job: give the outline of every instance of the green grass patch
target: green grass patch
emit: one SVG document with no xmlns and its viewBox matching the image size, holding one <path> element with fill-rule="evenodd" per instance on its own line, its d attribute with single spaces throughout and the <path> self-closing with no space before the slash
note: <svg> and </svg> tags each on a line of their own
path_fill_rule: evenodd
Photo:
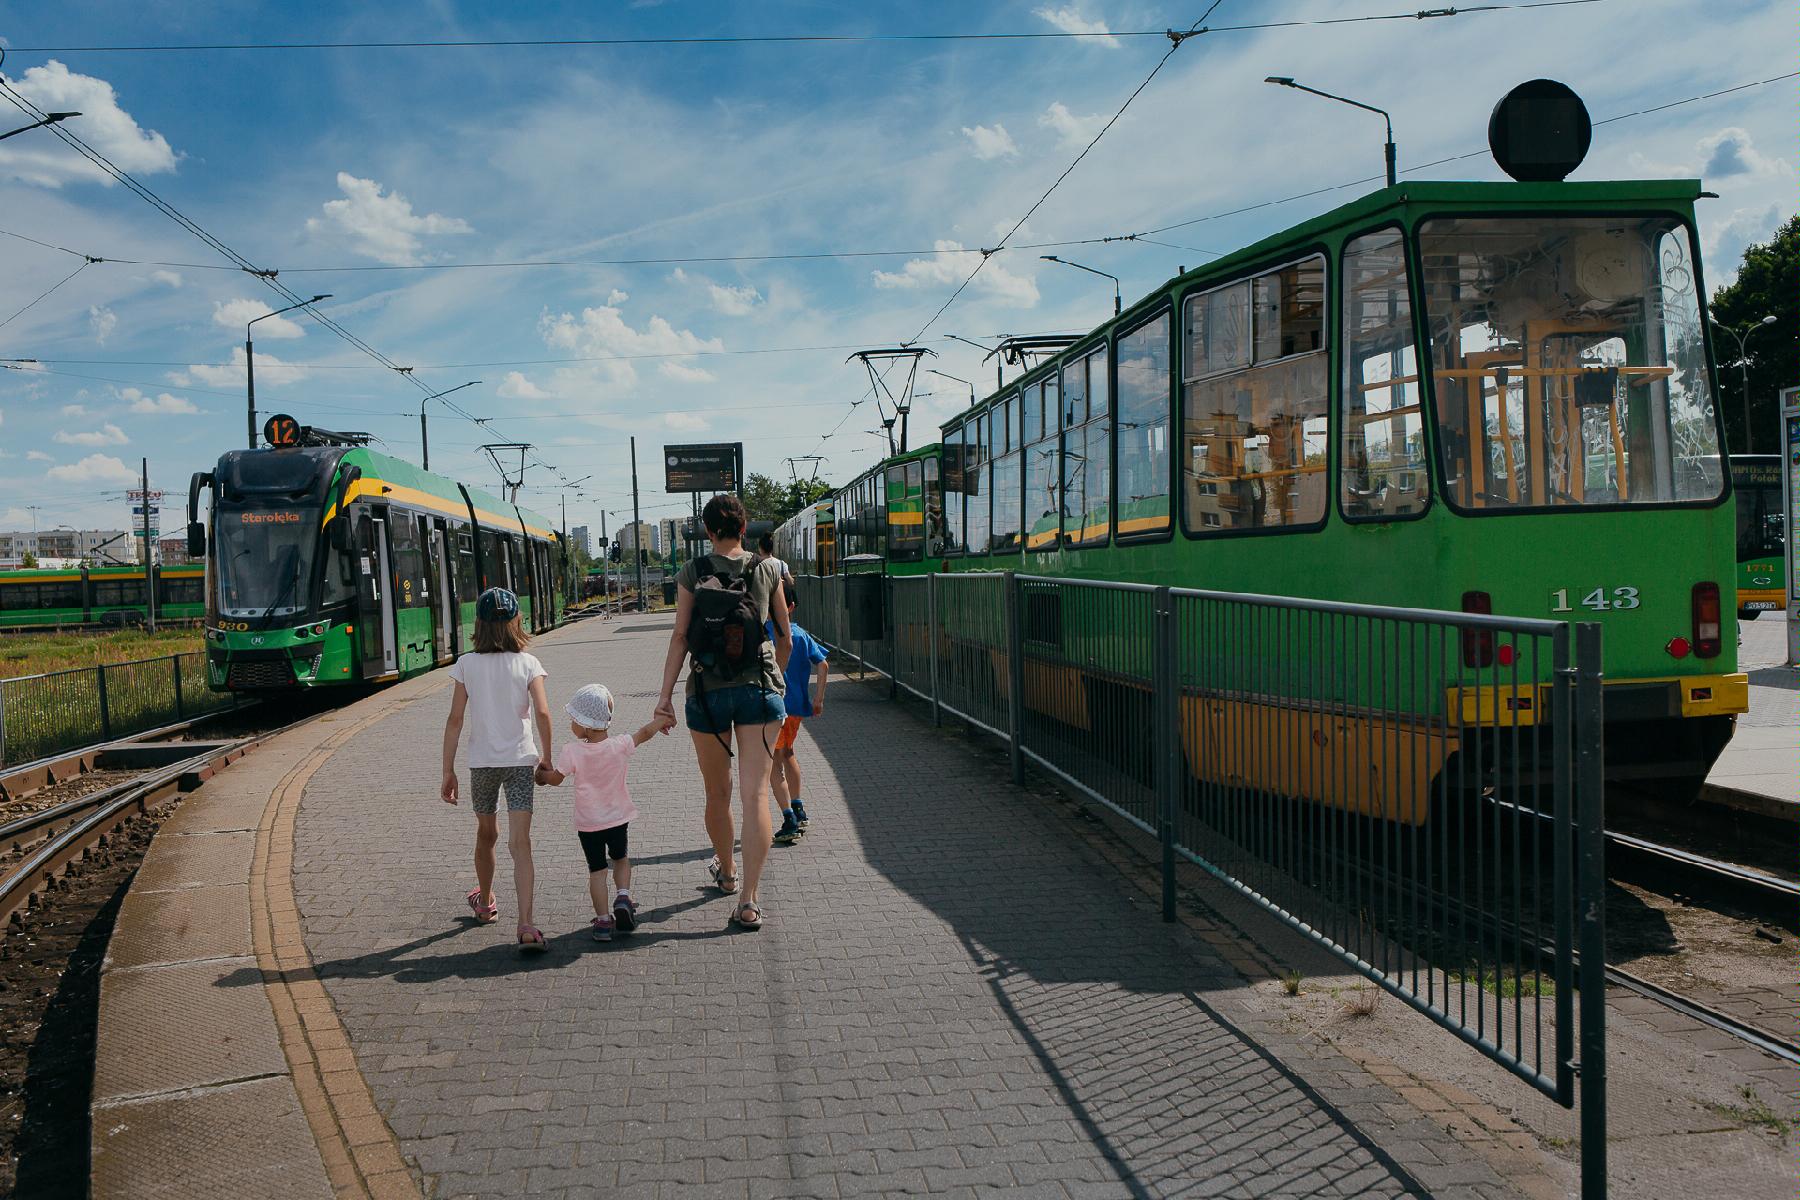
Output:
<svg viewBox="0 0 1800 1200">
<path fill-rule="evenodd" d="M 1516 975 L 1509 971 L 1496 971 L 1491 969 L 1481 972 L 1447 972 L 1447 977 L 1451 983 L 1475 983 L 1484 991 L 1501 998 L 1530 997 L 1549 997 L 1556 995 L 1555 982 L 1551 977 L 1529 972 Z"/>
<path fill-rule="evenodd" d="M 50 633 L 0 634 L 0 678 L 12 678 L 78 668 L 202 651 L 205 643 L 198 628 L 159 630 L 154 636 L 138 629 L 101 632 L 65 631 Z"/>
</svg>

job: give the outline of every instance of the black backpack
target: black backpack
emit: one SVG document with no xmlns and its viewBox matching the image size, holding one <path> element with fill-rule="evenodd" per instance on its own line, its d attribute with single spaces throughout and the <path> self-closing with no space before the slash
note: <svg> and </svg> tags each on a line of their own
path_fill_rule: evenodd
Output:
<svg viewBox="0 0 1800 1200">
<path fill-rule="evenodd" d="M 741 674 L 746 664 L 757 656 L 767 637 L 751 588 L 751 578 L 763 560 L 758 556 L 745 563 L 741 571 L 711 569 L 720 556 L 708 555 L 693 587 L 694 605 L 686 636 L 687 649 L 701 669 L 712 668 L 733 676 Z"/>
</svg>

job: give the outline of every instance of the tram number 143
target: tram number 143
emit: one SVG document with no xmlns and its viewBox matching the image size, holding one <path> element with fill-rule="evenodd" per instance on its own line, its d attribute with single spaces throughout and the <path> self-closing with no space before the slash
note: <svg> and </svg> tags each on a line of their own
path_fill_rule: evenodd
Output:
<svg viewBox="0 0 1800 1200">
<path fill-rule="evenodd" d="M 1580 605 L 1595 611 L 1622 610 L 1637 609 L 1640 605 L 1638 588 L 1626 586 L 1613 588 L 1609 597 L 1608 590 L 1603 586 L 1595 589 L 1579 601 Z M 1570 590 L 1558 589 L 1551 593 L 1553 601 L 1552 611 L 1560 613 L 1573 611 L 1569 602 Z"/>
</svg>

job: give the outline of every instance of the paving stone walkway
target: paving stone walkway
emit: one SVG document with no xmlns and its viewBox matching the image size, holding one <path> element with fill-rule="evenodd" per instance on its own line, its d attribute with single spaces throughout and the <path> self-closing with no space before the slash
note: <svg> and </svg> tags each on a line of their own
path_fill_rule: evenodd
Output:
<svg viewBox="0 0 1800 1200">
<path fill-rule="evenodd" d="M 436 800 L 436 763 L 447 688 L 402 707 L 337 752 L 308 783 L 296 829 L 294 879 L 308 943 L 376 1100 L 430 1196 L 692 1197 L 1017 1194 L 1052 1197 L 1514 1195 L 1499 1177 L 1389 1089 L 1319 1041 L 1276 1034 L 1240 975 L 1180 926 L 1163 926 L 1120 878 L 975 755 L 866 688 L 834 681 L 826 713 L 800 739 L 813 832 L 796 848 L 775 848 L 763 894 L 769 925 L 757 935 L 729 931 L 729 902 L 706 887 L 697 769 L 685 730 L 643 747 L 634 763 L 633 791 L 644 814 L 631 830 L 642 930 L 605 946 L 588 940 L 585 874 L 564 790 L 538 790 L 538 918 L 552 951 L 527 961 L 513 949 L 509 867 L 501 849 L 502 924 L 480 929 L 465 919 L 473 816 Z M 575 625 L 540 641 L 554 712 L 581 683 L 605 681 L 620 699 L 619 729 L 648 718 L 670 621 L 649 616 Z"/>
</svg>

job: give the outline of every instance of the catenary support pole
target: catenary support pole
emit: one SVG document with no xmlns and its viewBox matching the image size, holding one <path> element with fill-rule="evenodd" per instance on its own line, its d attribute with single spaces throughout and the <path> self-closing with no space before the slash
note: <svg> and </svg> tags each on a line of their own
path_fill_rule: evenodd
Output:
<svg viewBox="0 0 1800 1200">
<path fill-rule="evenodd" d="M 639 481 L 634 435 L 630 440 L 632 481 L 633 515 L 633 550 L 635 565 L 635 583 L 638 595 L 638 607 L 640 611 L 645 609 L 643 558 L 641 520 L 639 504 Z"/>
<path fill-rule="evenodd" d="M 148 480 L 147 456 L 141 459 L 141 479 L 143 518 L 143 556 L 145 572 L 146 626 L 148 633 L 156 633 L 156 598 L 155 559 L 151 520 L 152 503 Z"/>
<path fill-rule="evenodd" d="M 254 389 L 254 369 L 253 340 L 247 335 L 245 346 L 246 352 L 247 416 L 247 448 L 254 450 L 257 445 L 257 431 Z"/>
</svg>

